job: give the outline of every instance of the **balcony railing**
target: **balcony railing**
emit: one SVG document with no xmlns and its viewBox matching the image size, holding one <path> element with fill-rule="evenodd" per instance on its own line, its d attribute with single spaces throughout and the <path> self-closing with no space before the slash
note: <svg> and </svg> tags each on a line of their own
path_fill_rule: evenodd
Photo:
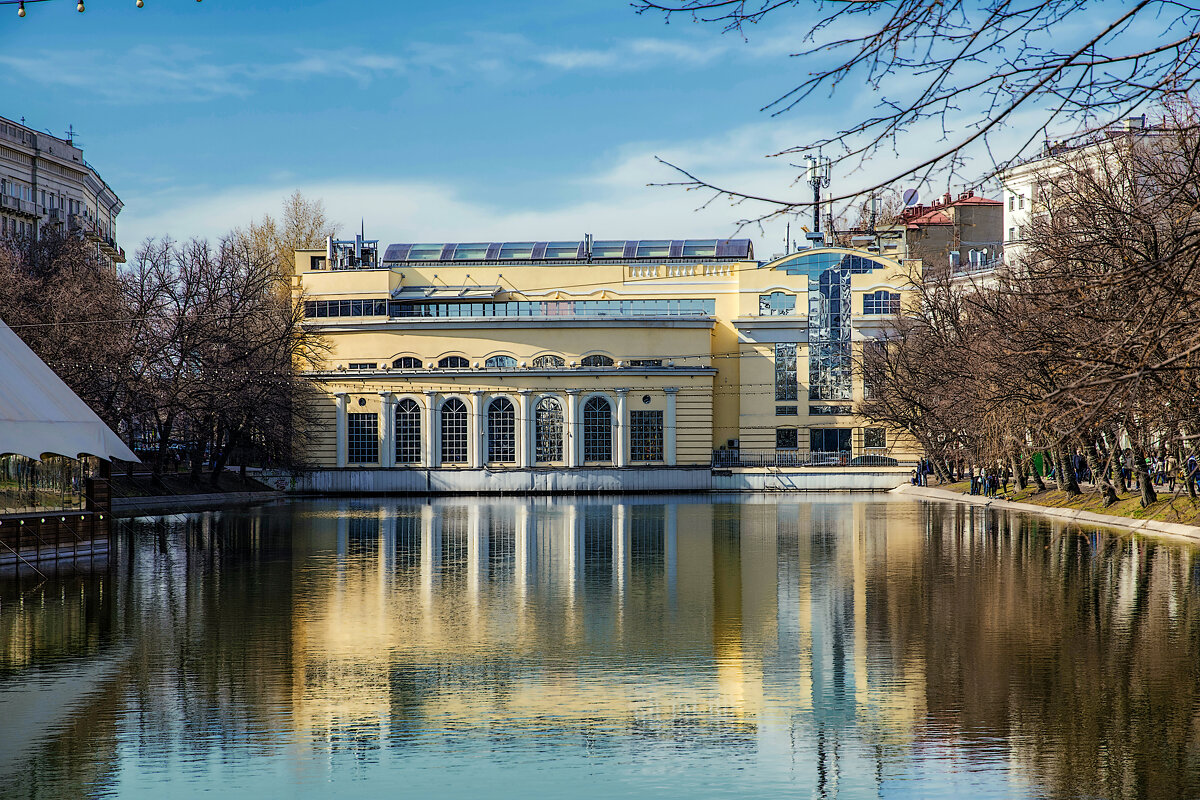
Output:
<svg viewBox="0 0 1200 800">
<path fill-rule="evenodd" d="M 785 449 L 765 450 L 744 450 L 724 449 L 712 451 L 712 468 L 752 467 L 816 467 L 905 466 L 895 458 L 887 454 L 887 448 L 868 448 L 857 454 L 851 451 L 826 452 Z"/>
<path fill-rule="evenodd" d="M 14 195 L 6 195 L 0 195 L 0 209 L 8 212 L 30 217 L 38 217 L 37 205 L 31 201 L 24 200 Z"/>
</svg>

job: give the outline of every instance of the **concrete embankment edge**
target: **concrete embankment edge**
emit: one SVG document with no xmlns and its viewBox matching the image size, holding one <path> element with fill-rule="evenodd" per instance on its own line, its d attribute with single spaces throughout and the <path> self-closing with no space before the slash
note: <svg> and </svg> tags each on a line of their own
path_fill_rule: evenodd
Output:
<svg viewBox="0 0 1200 800">
<path fill-rule="evenodd" d="M 259 491 L 257 492 L 240 492 L 181 495 L 113 498 L 111 510 L 114 515 L 127 516 L 160 511 L 188 511 L 209 509 L 224 505 L 243 505 L 248 503 L 269 501 L 283 497 L 285 493 L 276 491 Z"/>
<path fill-rule="evenodd" d="M 972 505 L 1024 512 L 1057 518 L 1081 524 L 1096 525 L 1152 534 L 1182 538 L 1194 542 L 1200 542 L 1200 527 L 1154 520 L 1143 520 L 1107 515 L 1076 509 L 1042 506 L 974 495 L 968 495 L 944 489 L 914 486 L 905 484 L 890 491 L 894 494 L 899 494 L 914 498 L 964 503 Z"/>
<path fill-rule="evenodd" d="M 289 493 L 322 495 L 371 494 L 451 495 L 458 494 L 587 494 L 685 492 L 786 492 L 887 491 L 908 479 L 910 469 L 890 467 L 826 468 L 753 468 L 711 469 L 707 467 L 669 467 L 663 468 L 584 468 L 565 470 L 520 468 L 494 471 L 487 469 L 331 469 L 294 473 L 264 473 L 259 480 Z"/>
</svg>

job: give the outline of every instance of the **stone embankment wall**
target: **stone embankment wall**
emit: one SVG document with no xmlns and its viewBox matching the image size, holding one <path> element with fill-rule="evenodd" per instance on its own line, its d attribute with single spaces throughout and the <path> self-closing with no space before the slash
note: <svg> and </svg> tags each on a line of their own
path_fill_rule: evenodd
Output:
<svg viewBox="0 0 1200 800">
<path fill-rule="evenodd" d="M 682 467 L 643 469 L 592 469 L 552 470 L 516 469 L 499 471 L 473 470 L 371 469 L 315 470 L 296 474 L 284 473 L 263 474 L 260 480 L 281 491 L 306 494 L 596 494 L 662 492 L 861 491 L 887 491 L 908 480 L 908 468 L 795 468 L 719 469 Z"/>
</svg>

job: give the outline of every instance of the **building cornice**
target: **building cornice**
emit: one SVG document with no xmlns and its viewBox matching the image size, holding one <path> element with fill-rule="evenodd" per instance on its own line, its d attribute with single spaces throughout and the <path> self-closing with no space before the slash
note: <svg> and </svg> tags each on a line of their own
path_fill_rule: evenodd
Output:
<svg viewBox="0 0 1200 800">
<path fill-rule="evenodd" d="M 606 318 L 586 317 L 452 317 L 425 318 L 421 317 L 347 323 L 336 323 L 305 321 L 305 326 L 319 333 L 338 333 L 404 330 L 480 328 L 485 326 L 489 329 L 567 328 L 676 328 L 711 329 L 716 323 L 716 319 L 708 316 L 689 318 L 663 316 L 643 317 Z"/>
<path fill-rule="evenodd" d="M 395 379 L 427 381 L 443 378 L 473 378 L 490 377 L 497 378 L 554 377 L 561 378 L 573 376 L 592 377 L 657 376 L 662 378 L 677 377 L 705 377 L 717 374 L 718 370 L 712 367 L 650 367 L 527 369 L 444 369 L 336 370 L 316 370 L 303 373 L 308 378 L 321 381 L 369 380 L 376 381 Z"/>
</svg>

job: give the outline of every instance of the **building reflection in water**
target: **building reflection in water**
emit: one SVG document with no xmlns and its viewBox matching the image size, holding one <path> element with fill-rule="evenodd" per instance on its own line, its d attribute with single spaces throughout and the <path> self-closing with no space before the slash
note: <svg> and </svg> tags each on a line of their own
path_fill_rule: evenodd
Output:
<svg viewBox="0 0 1200 800">
<path fill-rule="evenodd" d="M 255 759 L 281 759 L 297 782 L 324 779 L 350 768 L 381 774 L 394 767 L 385 753 L 457 753 L 476 747 L 485 758 L 514 759 L 531 748 L 554 760 L 569 751 L 645 760 L 657 754 L 717 776 L 752 765 L 747 791 L 798 787 L 819 797 L 881 796 L 905 786 L 921 795 L 1176 796 L 1200 791 L 1196 689 L 1200 674 L 1200 608 L 1192 549 L 1076 529 L 977 509 L 879 499 L 756 497 L 713 503 L 709 498 L 352 500 L 295 503 L 240 512 L 130 521 L 109 573 L 3 587 L 0 597 L 0 706 L 34 696 L 48 710 L 0 750 L 12 796 L 69 796 L 81 786 L 103 786 L 154 761 L 191 763 L 199 776 L 211 758 L 252 772 Z"/>
</svg>

